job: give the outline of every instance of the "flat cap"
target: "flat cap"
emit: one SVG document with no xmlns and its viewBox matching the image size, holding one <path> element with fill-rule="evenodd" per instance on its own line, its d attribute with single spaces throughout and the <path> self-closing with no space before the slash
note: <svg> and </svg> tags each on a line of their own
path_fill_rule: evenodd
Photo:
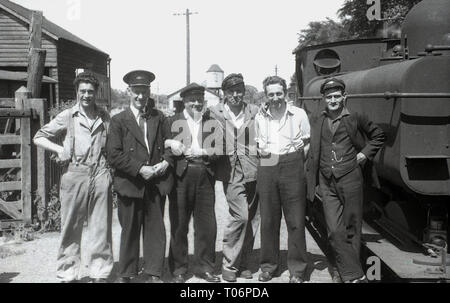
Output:
<svg viewBox="0 0 450 303">
<path fill-rule="evenodd" d="M 325 91 L 333 88 L 339 88 L 344 91 L 345 91 L 345 84 L 342 80 L 335 78 L 328 78 L 330 79 L 326 79 L 324 83 L 321 85 L 320 89 L 320 93 L 324 95 Z"/>
<path fill-rule="evenodd" d="M 242 74 L 239 74 L 233 73 L 225 77 L 225 78 L 222 83 L 222 90 L 225 90 L 230 88 L 239 84 L 244 84 L 244 82 Z"/>
<path fill-rule="evenodd" d="M 152 73 L 148 71 L 142 70 L 135 70 L 128 73 L 123 77 L 123 81 L 129 85 L 130 87 L 135 86 L 150 86 L 150 83 L 155 80 L 155 75 Z"/>
<path fill-rule="evenodd" d="M 183 98 L 187 96 L 194 95 L 204 95 L 205 87 L 199 85 L 195 83 L 192 83 L 190 84 L 181 90 L 180 95 Z"/>
</svg>

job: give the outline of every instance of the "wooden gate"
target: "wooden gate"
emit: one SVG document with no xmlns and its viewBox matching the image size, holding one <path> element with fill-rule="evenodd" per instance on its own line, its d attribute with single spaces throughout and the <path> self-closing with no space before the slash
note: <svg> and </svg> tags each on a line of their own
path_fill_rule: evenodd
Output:
<svg viewBox="0 0 450 303">
<path fill-rule="evenodd" d="M 0 230 L 7 230 L 21 223 L 30 224 L 33 219 L 33 200 L 36 194 L 41 195 L 42 200 L 47 202 L 47 188 L 45 180 L 46 163 L 44 151 L 38 151 L 32 143 L 32 138 L 39 127 L 46 122 L 45 99 L 30 99 L 27 89 L 23 87 L 16 92 L 16 99 L 0 99 Z"/>
</svg>

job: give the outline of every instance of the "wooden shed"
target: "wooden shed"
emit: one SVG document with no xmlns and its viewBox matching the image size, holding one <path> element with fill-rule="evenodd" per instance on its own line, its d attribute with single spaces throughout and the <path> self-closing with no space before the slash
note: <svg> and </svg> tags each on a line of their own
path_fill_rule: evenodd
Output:
<svg viewBox="0 0 450 303">
<path fill-rule="evenodd" d="M 89 70 L 95 73 L 101 83 L 97 98 L 99 104 L 110 107 L 111 103 L 110 82 L 110 59 L 109 55 L 50 21 L 44 17 L 42 27 L 42 48 L 47 50 L 44 75 L 58 81 L 51 93 L 52 97 L 48 100 L 56 100 L 50 106 L 57 105 L 62 102 L 75 99 L 75 92 L 73 84 L 77 69 Z M 5 0 L 0 0 L 0 70 L 26 72 L 28 63 L 29 31 L 32 11 L 11 1 Z"/>
</svg>

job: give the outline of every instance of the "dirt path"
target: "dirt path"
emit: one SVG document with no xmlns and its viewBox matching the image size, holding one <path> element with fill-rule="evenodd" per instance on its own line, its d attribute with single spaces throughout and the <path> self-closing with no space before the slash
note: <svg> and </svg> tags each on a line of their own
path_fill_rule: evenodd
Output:
<svg viewBox="0 0 450 303">
<path fill-rule="evenodd" d="M 59 281 L 56 278 L 56 254 L 58 249 L 59 233 L 48 233 L 39 235 L 38 238 L 30 242 L 14 243 L 7 244 L 3 243 L 4 239 L 0 238 L 0 249 L 9 251 L 11 255 L 5 258 L 0 258 L 0 283 L 54 283 Z M 312 271 L 309 282 L 316 283 L 331 282 L 331 278 L 327 269 L 328 264 L 325 257 L 322 252 L 308 232 L 306 234 L 308 251 L 310 255 Z M 216 187 L 216 211 L 218 230 L 216 245 L 217 258 L 216 262 L 217 271 L 220 272 L 223 231 L 225 224 L 225 219 L 224 215 L 228 211 L 222 188 L 219 182 Z M 275 283 L 285 283 L 289 281 L 289 273 L 286 266 L 287 236 L 286 226 L 283 219 L 281 230 L 281 246 L 282 274 L 271 281 Z M 258 257 L 260 245 L 259 232 L 256 238 L 251 267 L 255 277 L 251 280 L 237 279 L 241 283 L 253 283 L 257 282 L 258 272 Z M 120 226 L 117 217 L 117 211 L 115 210 L 113 216 L 113 251 L 116 263 L 119 253 Z M 166 202 L 165 220 L 167 237 L 169 241 L 170 229 L 170 225 L 168 219 L 168 211 Z M 82 281 L 87 281 L 87 269 L 84 265 L 81 273 Z M 187 282 L 195 283 L 204 281 L 192 276 Z M 171 278 L 166 269 L 163 280 L 169 283 Z M 82 239 L 82 252 L 83 250 L 83 244 L 90 240 L 88 235 Z M 192 255 L 193 251 L 192 245 L 193 241 L 189 241 L 189 254 Z M 189 235 L 189 239 L 193 238 L 192 225 L 192 221 Z M 110 276 L 111 281 L 115 280 L 116 276 L 115 271 Z M 86 263 L 82 254 L 82 265 Z"/>
</svg>

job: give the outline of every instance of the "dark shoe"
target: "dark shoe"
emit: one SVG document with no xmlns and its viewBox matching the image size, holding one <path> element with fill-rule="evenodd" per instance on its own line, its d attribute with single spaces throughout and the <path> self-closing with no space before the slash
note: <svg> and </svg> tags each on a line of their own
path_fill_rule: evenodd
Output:
<svg viewBox="0 0 450 303">
<path fill-rule="evenodd" d="M 173 280 L 173 283 L 185 283 L 185 280 L 184 275 L 183 275 L 179 274 L 181 275 L 176 275 Z"/>
<path fill-rule="evenodd" d="M 340 276 L 339 272 L 335 268 L 330 271 L 330 274 L 332 278 L 332 282 L 335 283 L 343 283 L 342 278 Z"/>
<path fill-rule="evenodd" d="M 75 279 L 73 280 L 62 280 L 61 283 L 77 283 L 80 281 Z"/>
<path fill-rule="evenodd" d="M 339 274 L 338 273 L 334 273 L 332 276 L 332 282 L 335 283 L 343 283 L 343 282 Z"/>
<path fill-rule="evenodd" d="M 222 270 L 222 279 L 228 282 L 235 282 L 237 281 L 236 274 L 235 272 L 229 270 L 223 269 Z"/>
<path fill-rule="evenodd" d="M 252 279 L 253 277 L 252 272 L 249 270 L 242 270 L 239 275 L 240 278 L 248 279 Z"/>
<path fill-rule="evenodd" d="M 272 280 L 272 275 L 268 272 L 262 272 L 259 276 L 258 280 L 261 282 L 267 282 L 271 280 Z"/>
<path fill-rule="evenodd" d="M 94 278 L 96 279 L 92 279 L 92 283 L 108 283 L 107 280 L 108 279 L 102 278 Z"/>
<path fill-rule="evenodd" d="M 148 275 L 146 279 L 145 278 L 145 283 L 163 283 L 163 282 L 160 278 L 160 277 L 152 275 Z"/>
<path fill-rule="evenodd" d="M 304 281 L 301 277 L 297 276 L 293 275 L 295 276 L 291 276 L 290 279 L 289 283 L 303 283 Z"/>
<path fill-rule="evenodd" d="M 131 283 L 131 278 L 129 277 L 119 277 L 116 281 L 116 283 Z"/>
<path fill-rule="evenodd" d="M 207 281 L 207 282 L 214 283 L 221 282 L 221 278 L 209 272 L 206 272 L 202 274 L 199 277 Z"/>
</svg>

